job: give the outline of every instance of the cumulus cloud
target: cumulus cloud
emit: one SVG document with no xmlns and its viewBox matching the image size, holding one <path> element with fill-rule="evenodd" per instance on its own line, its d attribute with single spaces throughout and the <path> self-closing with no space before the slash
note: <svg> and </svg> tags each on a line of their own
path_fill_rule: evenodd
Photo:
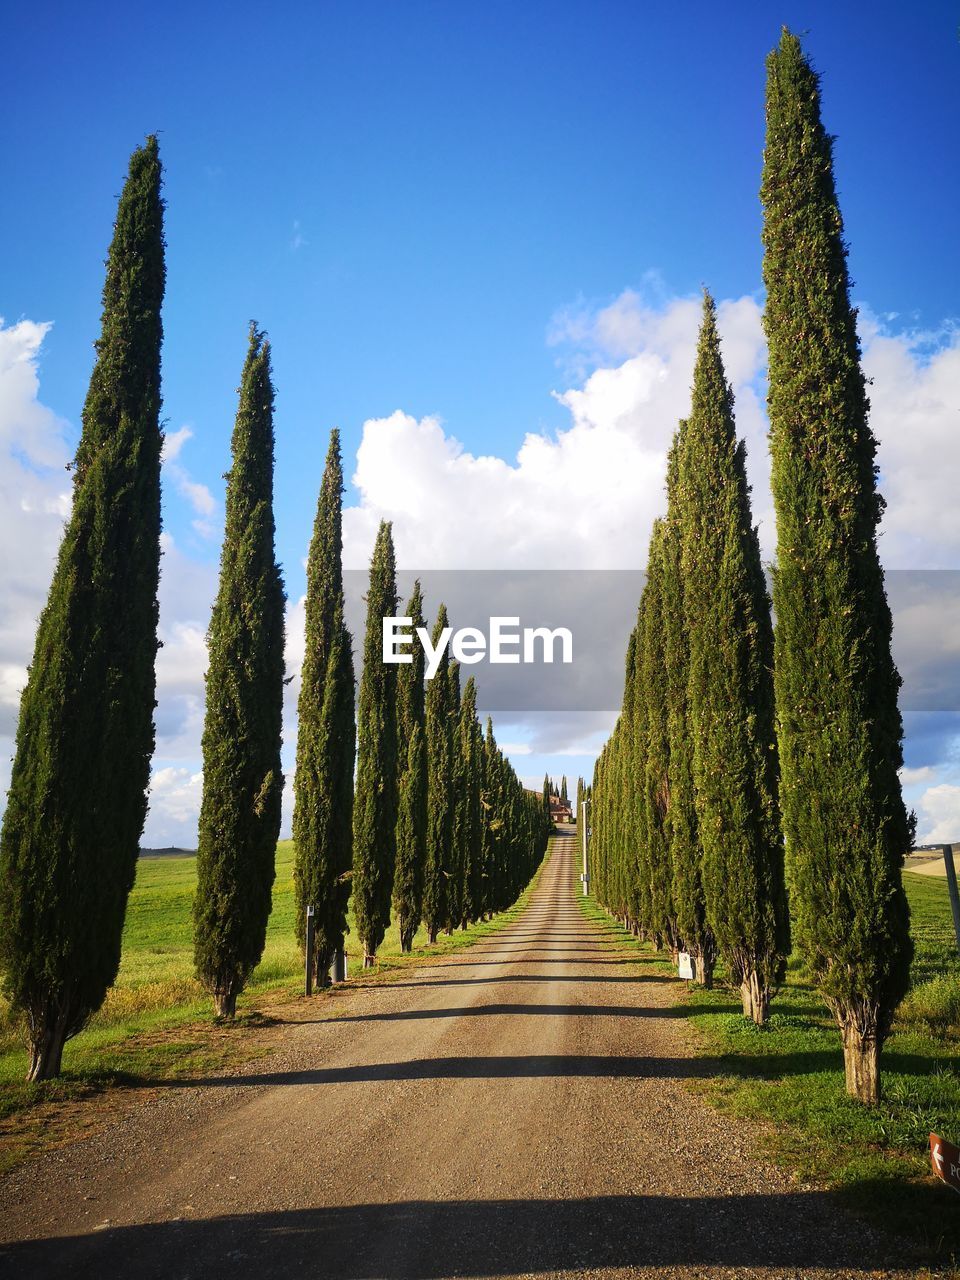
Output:
<svg viewBox="0 0 960 1280">
<path fill-rule="evenodd" d="M 32 650 L 36 622 L 45 601 L 65 521 L 71 505 L 71 481 L 67 468 L 72 451 L 70 426 L 39 401 L 39 361 L 42 344 L 52 325 L 24 320 L 7 328 L 0 318 L 0 597 L 4 604 L 0 616 L 0 738 L 5 746 L 15 731 L 19 700 Z"/>
<path fill-rule="evenodd" d="M 865 373 L 871 378 L 871 424 L 879 442 L 878 460 L 881 471 L 881 487 L 888 504 L 880 547 L 887 567 L 957 568 L 960 564 L 960 521 L 956 515 L 957 461 L 960 424 L 960 328 L 950 326 L 937 335 L 921 332 L 893 333 L 864 307 L 859 321 L 864 342 L 863 361 Z"/>
<path fill-rule="evenodd" d="M 345 566 L 365 572 L 380 518 L 393 520 L 399 564 L 410 570 L 643 569 L 652 521 L 663 511 L 666 455 L 677 422 L 687 412 L 700 313 L 699 298 L 673 298 L 654 277 L 600 304 L 579 303 L 554 315 L 547 336 L 557 360 L 556 400 L 569 414 L 567 426 L 553 434 L 527 433 L 512 457 L 469 451 L 438 417 L 417 419 L 401 411 L 365 422 L 353 477 L 358 501 L 344 512 Z M 960 390 L 960 333 L 901 334 L 863 308 L 861 328 L 887 511 L 880 548 L 887 568 L 960 567 L 960 524 L 953 514 L 953 469 Z M 70 499 L 71 429 L 38 400 L 38 360 L 49 325 L 25 321 L 0 331 L 0 591 L 7 606 L 0 620 L 0 733 L 9 747 L 22 683 Z M 147 843 L 183 843 L 198 808 L 207 626 L 217 573 L 165 533 L 161 586 L 161 651 L 158 661 L 158 739 Z M 921 697 L 907 706 L 909 768 L 903 777 L 930 832 L 950 825 L 955 787 L 942 766 L 958 728 L 941 695 L 960 670 L 960 655 L 946 617 L 956 618 L 960 593 L 951 589 L 949 609 L 937 595 L 942 586 L 904 577 L 895 587 L 904 597 L 896 638 L 898 660 Z M 719 302 L 718 321 L 741 434 L 746 440 L 755 514 L 767 558 L 774 549 L 764 403 L 765 351 L 759 298 L 749 295 Z M 498 730 L 520 758 L 568 752 L 589 761 L 609 731 L 609 709 L 590 711 L 586 700 L 552 716 L 540 709 L 498 718 Z M 203 537 L 215 534 L 222 504 L 190 471 L 185 461 L 192 430 L 185 425 L 167 434 L 164 451 L 165 494 L 186 503 Z M 303 648 L 303 600 L 287 607 L 287 672 L 299 672 Z M 285 692 L 285 768 L 292 775 L 297 680 Z M 630 616 L 626 609 L 610 642 L 619 681 Z M 286 787 L 285 828 L 293 793 Z"/>
<path fill-rule="evenodd" d="M 359 569 L 367 564 L 380 518 L 392 520 L 399 564 L 420 570 L 446 568 L 514 569 L 556 566 L 559 552 L 566 569 L 642 568 L 652 522 L 663 511 L 666 453 L 677 423 L 688 411 L 700 309 L 699 298 L 669 298 L 656 278 L 601 305 L 579 303 L 554 315 L 547 335 L 568 386 L 553 395 L 570 412 L 570 425 L 553 435 L 527 434 L 513 460 L 470 453 L 438 418 L 416 419 L 401 411 L 365 423 L 353 481 L 360 501 L 344 513 L 346 564 Z M 872 425 L 879 441 L 879 462 L 889 507 L 882 529 L 881 552 L 887 568 L 960 566 L 960 524 L 953 513 L 954 469 L 934 463 L 956 454 L 956 414 L 960 405 L 960 332 L 949 328 L 939 335 L 894 333 L 863 307 L 861 317 L 865 372 L 871 379 Z M 772 560 L 775 546 L 764 399 L 766 354 L 760 298 L 748 295 L 718 303 L 718 321 L 728 376 L 734 386 L 738 431 L 746 442 L 754 512 L 765 557 Z M 895 637 L 897 659 L 908 678 L 909 711 L 953 707 L 948 690 L 960 661 L 948 622 L 960 600 L 954 583 L 915 578 L 890 582 L 905 604 Z M 928 746 L 944 739 L 925 735 Z M 933 755 L 913 762 L 929 766 Z"/>
<path fill-rule="evenodd" d="M 960 786 L 944 782 L 927 789 L 920 798 L 918 805 L 918 841 L 922 843 L 949 843 L 960 842 Z"/>
<path fill-rule="evenodd" d="M 557 564 L 558 550 L 567 568 L 643 568 L 652 520 L 662 512 L 666 452 L 679 418 L 687 411 L 699 313 L 698 300 L 678 299 L 657 312 L 631 293 L 616 301 L 616 325 L 601 312 L 593 319 L 588 344 L 593 362 L 606 358 L 605 342 L 621 354 L 628 339 L 642 346 L 618 364 L 598 364 L 580 386 L 554 393 L 570 414 L 572 424 L 552 437 L 528 432 L 513 461 L 469 452 L 435 417 L 417 420 L 401 411 L 365 423 L 353 481 L 361 501 L 344 516 L 346 565 L 359 568 L 367 563 L 380 518 L 392 519 L 399 563 L 416 568 L 541 568 Z M 763 347 L 757 305 L 749 298 L 721 304 L 720 319 L 745 426 L 756 435 L 760 419 L 753 382 L 762 370 Z M 585 335 L 591 322 L 583 315 L 554 325 L 553 338 L 558 343 L 571 333 Z"/>
<path fill-rule="evenodd" d="M 185 767 L 168 766 L 155 770 L 152 775 L 150 790 L 150 806 L 153 823 L 149 818 L 143 842 L 146 847 L 167 847 L 196 848 L 197 820 L 202 792 L 202 773 Z"/>
</svg>

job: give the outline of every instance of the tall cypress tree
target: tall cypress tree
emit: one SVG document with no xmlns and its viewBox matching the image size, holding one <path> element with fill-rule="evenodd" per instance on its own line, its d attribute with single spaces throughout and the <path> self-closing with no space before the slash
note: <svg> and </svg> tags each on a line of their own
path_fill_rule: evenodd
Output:
<svg viewBox="0 0 960 1280">
<path fill-rule="evenodd" d="M 393 909 L 398 921 L 402 951 L 409 952 L 421 918 L 426 857 L 427 821 L 427 763 L 424 677 L 425 657 L 422 645 L 415 641 L 412 645 L 411 662 L 402 666 L 399 675 L 399 741 L 401 752 L 405 751 L 399 789 L 396 865 L 393 895 Z M 416 581 L 406 609 L 415 636 L 417 628 L 425 626 L 420 582 Z"/>
<path fill-rule="evenodd" d="M 331 433 L 307 564 L 307 589 L 305 607 L 305 648 L 298 705 L 298 729 L 293 832 L 295 847 L 294 879 L 297 904 L 297 936 L 301 946 L 305 943 L 306 906 L 314 906 L 315 952 L 312 961 L 318 985 L 327 985 L 330 958 L 342 947 L 350 887 L 355 736 L 354 678 L 351 641 L 343 621 L 344 599 L 342 576 L 342 506 L 343 478 L 338 430 Z"/>
<path fill-rule="evenodd" d="M 796 37 L 784 28 L 779 47 L 767 59 L 766 146 L 762 185 L 766 333 L 769 345 L 769 405 L 772 484 L 777 521 L 775 676 L 781 771 L 781 799 L 796 942 L 837 1021 L 843 1039 L 847 1092 L 870 1104 L 879 1098 L 879 1055 L 897 1004 L 906 990 L 911 954 L 908 911 L 900 865 L 912 838 L 897 775 L 902 762 L 902 723 L 896 701 L 900 680 L 891 656 L 891 620 L 875 538 L 884 505 L 876 487 L 876 442 L 867 422 L 868 408 L 833 170 L 832 141 L 821 123 L 819 82 Z"/>
<path fill-rule="evenodd" d="M 430 942 L 434 943 L 448 916 L 446 883 L 453 831 L 453 795 L 452 791 L 453 739 L 450 709 L 449 648 L 445 648 L 434 676 L 427 684 L 426 699 L 426 733 L 428 780 L 428 809 L 426 863 L 423 904 L 423 918 Z M 442 632 L 448 625 L 447 608 L 441 602 L 432 636 L 432 642 L 435 647 Z"/>
<path fill-rule="evenodd" d="M 685 619 L 690 639 L 689 715 L 693 739 L 693 767 L 707 919 L 732 979 L 740 984 L 745 1015 L 762 1025 L 766 1019 L 771 993 L 782 978 L 790 942 L 778 800 L 778 775 L 774 717 L 772 624 L 758 538 L 752 522 L 743 446 L 736 439 L 732 395 L 723 367 L 713 299 L 706 293 L 683 457 L 679 460 L 682 509 L 680 516 Z"/>
<path fill-rule="evenodd" d="M 475 679 L 471 676 L 468 680 L 462 697 L 457 735 L 457 745 L 461 763 L 460 780 L 456 802 L 456 822 L 459 829 L 463 863 L 462 884 L 461 924 L 465 926 L 480 917 L 482 863 L 480 817 L 480 797 L 482 781 L 483 738 L 477 715 L 477 695 Z"/>
<path fill-rule="evenodd" d="M 371 966 L 390 921 L 390 907 L 395 867 L 398 772 L 397 745 L 397 666 L 382 662 L 383 618 L 395 616 L 397 604 L 395 557 L 390 523 L 381 521 L 371 563 L 362 671 L 358 707 L 358 750 L 353 832 L 353 904 L 358 933 L 364 948 L 364 967 Z"/>
<path fill-rule="evenodd" d="M 677 929 L 684 946 L 694 959 L 697 980 L 709 988 L 716 956 L 716 942 L 706 916 L 700 840 L 698 830 L 693 769 L 693 748 L 689 712 L 690 641 L 684 613 L 685 586 L 681 561 L 681 477 L 678 469 L 689 424 L 681 422 L 668 457 L 668 511 L 661 537 L 662 591 L 661 595 L 666 676 L 668 737 L 669 744 L 667 829 L 669 833 L 673 877 L 672 890 Z"/>
<path fill-rule="evenodd" d="M 461 708 L 460 663 L 454 661 L 449 664 L 447 675 L 449 683 L 448 714 L 450 719 L 451 751 L 450 789 L 452 821 L 451 841 L 447 865 L 446 890 L 446 931 L 451 934 L 463 921 L 465 857 L 462 796 L 465 784 L 464 767 L 459 731 Z"/>
<path fill-rule="evenodd" d="M 280 759 L 284 666 L 284 589 L 274 547 L 273 481 L 274 463 L 273 390 L 269 343 L 255 325 L 251 325 L 232 443 L 232 466 L 227 478 L 226 517 L 219 586 L 208 633 L 209 664 L 206 680 L 206 708 L 202 745 L 204 768 L 197 857 L 197 887 L 193 906 L 195 963 L 199 980 L 213 995 L 217 1016 L 234 1016 L 237 996 L 262 955 L 271 903 L 283 784 Z"/>
<path fill-rule="evenodd" d="M 33 659 L 22 698 L 9 796 L 0 837 L 0 965 L 11 1006 L 25 1014 L 30 1053 L 29 1080 L 58 1075 L 65 1041 L 77 1033 L 102 1002 L 117 973 L 126 903 L 134 879 L 153 749 L 160 516 L 160 390 L 161 310 L 165 279 L 161 169 L 155 136 L 133 154 L 118 208 L 104 286 L 101 337 L 82 416 L 82 433 L 75 461 L 73 502 L 46 605 L 39 620 Z"/>
<path fill-rule="evenodd" d="M 481 831 L 480 838 L 482 870 L 481 875 L 481 908 L 478 917 L 482 919 L 494 913 L 497 894 L 497 859 L 495 822 L 497 779 L 495 767 L 495 754 L 496 746 L 493 731 L 492 718 L 487 716 L 483 744 L 481 771 L 482 776 L 480 802 L 481 818 Z M 542 822 L 546 827 L 547 821 L 543 814 L 542 796 L 538 800 Z"/>
<path fill-rule="evenodd" d="M 638 700 L 644 705 L 644 732 L 638 763 L 638 772 L 642 795 L 640 804 L 641 824 L 639 838 L 643 845 L 650 890 L 650 928 L 654 938 L 672 951 L 676 951 L 678 939 L 674 895 L 669 823 L 669 704 L 664 676 L 663 643 L 663 552 L 664 524 L 659 519 L 654 525 L 649 548 L 647 574 L 640 607 L 639 674 Z"/>
</svg>

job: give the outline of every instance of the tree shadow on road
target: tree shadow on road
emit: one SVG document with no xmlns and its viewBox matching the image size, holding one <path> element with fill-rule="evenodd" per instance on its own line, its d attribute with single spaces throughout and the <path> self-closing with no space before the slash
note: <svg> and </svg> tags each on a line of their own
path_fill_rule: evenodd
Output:
<svg viewBox="0 0 960 1280">
<path fill-rule="evenodd" d="M 88 1235 L 16 1243 L 0 1248 L 0 1271 L 23 1280 L 67 1276 L 102 1276 L 117 1280 L 153 1280 L 187 1273 L 215 1280 L 220 1277 L 255 1276 L 260 1280 L 299 1275 L 340 1280 L 435 1280 L 452 1275 L 497 1276 L 643 1268 L 778 1268 L 793 1276 L 821 1267 L 852 1278 L 891 1266 L 897 1246 L 842 1214 L 829 1192 L 716 1196 L 609 1196 L 567 1200 L 421 1201 L 286 1210 L 110 1228 Z"/>
<path fill-rule="evenodd" d="M 267 1072 L 170 1080 L 142 1080 L 149 1087 L 203 1087 L 207 1088 L 303 1086 L 452 1079 L 610 1078 L 615 1079 L 697 1079 L 724 1076 L 747 1076 L 772 1078 L 836 1070 L 840 1056 L 834 1050 L 792 1054 L 788 1060 L 759 1055 L 709 1056 L 687 1058 L 605 1055 L 519 1055 L 455 1056 L 312 1068 L 304 1070 Z"/>
<path fill-rule="evenodd" d="M 661 982 L 665 980 L 653 975 L 620 976 L 616 975 L 537 975 L 524 973 L 507 976 L 467 978 L 432 979 L 406 982 L 396 981 L 389 984 L 390 991 L 400 988 L 422 988 L 485 985 L 508 986 L 515 983 L 525 982 L 542 984 L 551 983 L 635 984 L 649 982 Z M 369 984 L 367 990 L 383 990 L 383 984 Z M 357 983 L 355 989 L 364 989 L 364 983 Z M 685 1014 L 685 1008 L 675 1010 L 679 1014 Z M 716 1011 L 728 1011 L 726 1006 Z M 693 1013 L 701 1010 L 691 1009 Z"/>
<path fill-rule="evenodd" d="M 534 1003 L 530 1004 L 498 1002 L 460 1007 L 441 1007 L 389 1012 L 334 1016 L 325 1021 L 344 1023 L 397 1022 L 466 1017 L 501 1016 L 529 1016 L 651 1018 L 674 1018 L 683 1014 L 684 1010 L 672 1007 Z"/>
</svg>

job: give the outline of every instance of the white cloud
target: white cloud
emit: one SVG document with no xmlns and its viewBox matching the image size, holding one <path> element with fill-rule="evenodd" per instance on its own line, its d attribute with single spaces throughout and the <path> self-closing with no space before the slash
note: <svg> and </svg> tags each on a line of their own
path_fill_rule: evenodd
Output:
<svg viewBox="0 0 960 1280">
<path fill-rule="evenodd" d="M 380 518 L 392 519 L 399 564 L 416 568 L 539 568 L 558 565 L 558 554 L 567 568 L 643 568 L 651 524 L 664 507 L 665 455 L 679 419 L 687 412 L 700 312 L 700 300 L 678 299 L 657 308 L 645 304 L 638 294 L 628 290 L 609 306 L 592 312 L 585 307 L 555 317 L 550 340 L 557 345 L 574 339 L 593 368 L 582 384 L 554 394 L 571 414 L 571 425 L 553 437 L 527 433 L 514 461 L 471 454 L 434 418 L 415 419 L 402 412 L 365 422 L 353 480 L 362 501 L 344 513 L 346 565 L 360 568 L 367 563 Z M 719 320 L 730 375 L 737 393 L 741 430 L 747 435 L 753 485 L 765 493 L 766 457 L 763 417 L 755 385 L 763 366 L 764 348 L 759 305 L 750 297 L 720 303 Z"/>
<path fill-rule="evenodd" d="M 72 495 L 71 480 L 67 468 L 71 454 L 69 425 L 40 402 L 38 369 L 42 342 L 52 326 L 24 320 L 7 328 L 0 318 L 0 598 L 4 603 L 0 616 L 0 738 L 13 737 L 21 692 L 32 652 L 36 622 L 44 604 Z"/>
<path fill-rule="evenodd" d="M 928 765 L 914 768 L 905 767 L 900 770 L 900 775 L 901 781 L 904 787 L 913 786 L 932 781 L 936 775 L 936 771 Z"/>
<path fill-rule="evenodd" d="M 960 786 L 944 783 L 926 789 L 918 803 L 918 841 L 922 843 L 960 842 Z"/>
<path fill-rule="evenodd" d="M 401 411 L 365 422 L 353 477 L 360 501 L 344 513 L 345 565 L 365 570 L 380 518 L 392 519 L 399 562 L 402 568 L 643 568 L 651 524 L 664 507 L 665 455 L 678 420 L 687 412 L 700 310 L 699 299 L 670 299 L 656 279 L 601 306 L 579 305 L 554 316 L 549 337 L 565 375 L 555 399 L 569 412 L 569 424 L 554 435 L 527 433 L 512 459 L 470 452 L 435 418 L 416 419 Z M 883 489 L 889 503 L 881 546 L 887 566 L 960 566 L 960 524 L 953 512 L 960 399 L 960 334 L 894 334 L 864 308 L 861 321 L 865 371 L 873 378 L 871 423 L 879 439 Z M 26 321 L 0 330 L 0 593 L 0 758 L 7 767 L 19 696 L 70 499 L 70 428 L 38 400 L 38 360 L 49 325 Z M 216 581 L 216 567 L 196 561 L 166 533 L 161 582 L 161 652 L 158 659 L 157 753 L 147 843 L 193 843 L 199 799 L 206 632 Z M 773 548 L 763 384 L 765 353 L 759 300 L 748 295 L 718 304 L 724 359 L 735 390 L 738 427 L 747 442 L 754 508 L 767 556 Z M 610 728 L 598 716 L 539 718 L 531 714 L 520 723 L 499 725 L 514 755 L 593 754 Z M 222 504 L 183 464 L 192 429 L 185 425 L 165 437 L 166 502 L 172 490 L 186 502 L 203 537 L 215 533 Z M 937 760 L 903 774 L 905 786 L 927 787 L 917 805 L 931 831 L 946 830 L 954 820 L 957 791 Z M 898 647 L 912 652 L 935 626 L 943 638 L 928 667 L 934 674 L 958 656 L 937 611 L 919 597 L 899 619 Z M 287 607 L 287 671 L 299 672 L 303 648 L 303 600 Z M 285 692 L 285 758 L 292 775 L 297 680 Z M 289 784 L 285 796 L 286 828 L 293 794 Z"/>
<path fill-rule="evenodd" d="M 168 464 L 176 460 L 186 442 L 193 437 L 193 432 L 189 426 L 184 425 L 175 432 L 165 432 L 161 456 L 163 464 Z"/>
<path fill-rule="evenodd" d="M 942 334 L 912 333 L 891 334 L 865 307 L 860 318 L 864 341 L 863 368 L 871 380 L 871 426 L 879 441 L 878 460 L 881 471 L 881 488 L 888 504 L 883 523 L 882 554 L 887 567 L 960 568 L 960 520 L 957 515 L 958 447 L 960 440 L 960 328 L 947 328 Z"/>
<path fill-rule="evenodd" d="M 195 848 L 197 839 L 197 822 L 202 792 L 202 773 L 185 767 L 164 767 L 154 772 L 151 779 L 149 798 L 150 811 L 143 841 L 146 847 L 174 847 Z"/>
<path fill-rule="evenodd" d="M 217 512 L 217 501 L 207 486 L 195 480 L 185 466 L 178 460 L 185 445 L 193 436 L 192 428 L 185 425 L 176 431 L 165 435 L 162 456 L 164 473 L 173 483 L 176 490 L 186 501 L 198 518 L 192 521 L 192 527 L 205 539 L 212 538 L 217 531 L 217 525 L 212 518 Z"/>
</svg>

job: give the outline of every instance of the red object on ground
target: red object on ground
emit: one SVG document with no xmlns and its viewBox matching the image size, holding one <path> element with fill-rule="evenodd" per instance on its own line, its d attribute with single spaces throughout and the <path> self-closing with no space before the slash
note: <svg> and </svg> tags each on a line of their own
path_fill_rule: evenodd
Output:
<svg viewBox="0 0 960 1280">
<path fill-rule="evenodd" d="M 929 1141 L 930 1147 L 932 1168 L 935 1175 L 960 1194 L 960 1148 L 931 1133 Z"/>
</svg>

